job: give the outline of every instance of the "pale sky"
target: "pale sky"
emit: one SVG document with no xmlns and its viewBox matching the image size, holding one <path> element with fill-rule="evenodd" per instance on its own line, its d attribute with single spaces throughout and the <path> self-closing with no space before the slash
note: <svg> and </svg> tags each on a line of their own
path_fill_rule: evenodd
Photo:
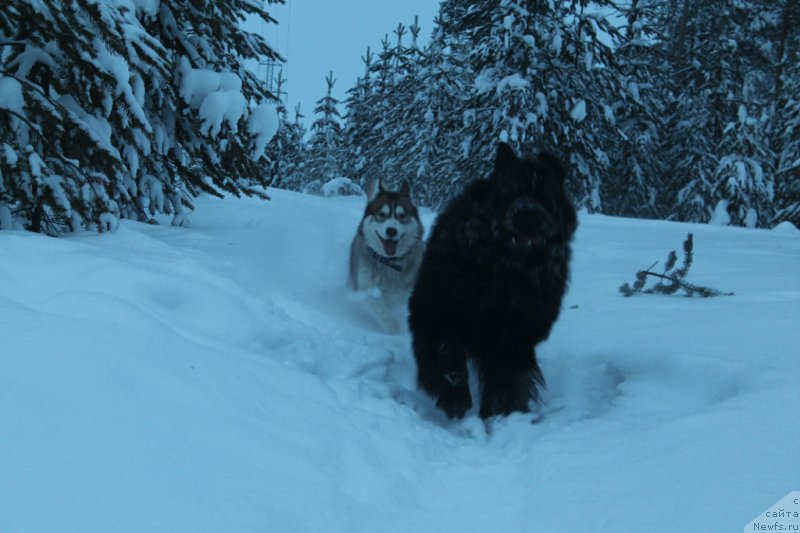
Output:
<svg viewBox="0 0 800 533">
<path fill-rule="evenodd" d="M 400 21 L 407 26 L 413 23 L 415 15 L 419 15 L 420 35 L 421 44 L 428 42 L 439 3 L 437 0 L 287 0 L 285 5 L 268 5 L 266 10 L 281 22 L 279 26 L 272 25 L 264 26 L 263 32 L 269 43 L 288 60 L 282 68 L 287 79 L 288 107 L 292 117 L 295 104 L 301 102 L 301 112 L 306 116 L 305 123 L 310 126 L 316 100 L 324 96 L 326 88 L 325 77 L 332 70 L 337 81 L 333 95 L 340 100 L 344 100 L 346 92 L 363 73 L 364 67 L 361 58 L 369 45 L 374 51 L 380 50 L 380 41 L 388 32 L 394 43 L 393 31 Z M 408 34 L 403 42 L 411 42 Z"/>
</svg>

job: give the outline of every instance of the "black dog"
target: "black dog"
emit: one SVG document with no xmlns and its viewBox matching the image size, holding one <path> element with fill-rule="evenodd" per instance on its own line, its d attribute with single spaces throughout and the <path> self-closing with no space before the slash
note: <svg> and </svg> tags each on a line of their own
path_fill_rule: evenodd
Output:
<svg viewBox="0 0 800 533">
<path fill-rule="evenodd" d="M 535 345 L 547 338 L 558 315 L 569 277 L 570 242 L 577 225 L 576 213 L 564 190 L 565 172 L 557 157 L 543 152 L 534 160 L 520 160 L 506 143 L 498 144 L 494 171 L 490 178 L 474 181 L 442 211 L 433 227 L 417 281 L 409 302 L 409 321 L 420 386 L 436 399 L 437 405 L 451 417 L 461 418 L 472 407 L 466 364 L 468 356 L 473 359 L 479 372 L 481 388 L 480 416 L 485 419 L 494 415 L 528 411 L 530 400 L 538 401 L 537 385 L 545 384 L 535 356 Z"/>
</svg>

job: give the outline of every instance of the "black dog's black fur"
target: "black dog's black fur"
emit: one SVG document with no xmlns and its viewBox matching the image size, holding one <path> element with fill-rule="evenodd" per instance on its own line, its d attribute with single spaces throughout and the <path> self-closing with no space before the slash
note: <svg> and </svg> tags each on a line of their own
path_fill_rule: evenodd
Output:
<svg viewBox="0 0 800 533">
<path fill-rule="evenodd" d="M 508 145 L 501 142 L 498 146 L 494 171 L 490 179 L 475 180 L 443 210 L 432 229 L 417 281 L 409 302 L 409 322 L 418 369 L 418 383 L 450 417 L 462 418 L 472 405 L 466 362 L 471 356 L 480 375 L 481 399 L 479 413 L 482 418 L 519 411 L 528 412 L 530 400 L 539 401 L 537 386 L 545 383 L 535 357 L 535 345 L 547 338 L 558 315 L 569 277 L 570 242 L 577 225 L 576 213 L 564 189 L 565 172 L 558 159 L 544 152 L 534 160 L 519 159 Z"/>
</svg>

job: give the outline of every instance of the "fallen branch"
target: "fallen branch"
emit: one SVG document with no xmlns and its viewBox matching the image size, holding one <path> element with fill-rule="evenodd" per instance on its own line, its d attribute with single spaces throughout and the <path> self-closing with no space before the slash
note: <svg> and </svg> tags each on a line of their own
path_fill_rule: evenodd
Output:
<svg viewBox="0 0 800 533">
<path fill-rule="evenodd" d="M 684 254 L 684 261 L 680 268 L 676 269 L 677 255 L 674 250 L 669 253 L 663 275 L 651 271 L 659 262 L 654 263 L 648 269 L 637 271 L 636 280 L 633 285 L 625 283 L 619 289 L 624 296 L 629 297 L 637 293 L 652 294 L 658 293 L 665 294 L 673 294 L 682 288 L 688 297 L 698 296 L 705 297 L 728 295 L 733 295 L 733 292 L 724 292 L 714 288 L 696 285 L 684 280 L 689 270 L 693 260 L 693 236 L 690 232 L 683 244 Z M 651 288 L 644 289 L 648 276 L 656 278 L 660 281 Z"/>
</svg>

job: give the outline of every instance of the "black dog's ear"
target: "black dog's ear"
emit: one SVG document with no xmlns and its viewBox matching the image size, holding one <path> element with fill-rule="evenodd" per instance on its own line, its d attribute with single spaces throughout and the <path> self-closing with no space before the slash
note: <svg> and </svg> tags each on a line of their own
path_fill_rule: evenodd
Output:
<svg viewBox="0 0 800 533">
<path fill-rule="evenodd" d="M 518 160 L 511 146 L 504 142 L 500 142 L 497 146 L 495 164 L 495 171 L 499 172 L 509 167 Z"/>
<path fill-rule="evenodd" d="M 566 178 L 566 170 L 560 159 L 550 152 L 542 151 L 538 156 L 536 160 L 536 165 L 538 170 L 538 174 L 546 179 L 554 181 L 558 183 L 563 183 Z"/>
</svg>

